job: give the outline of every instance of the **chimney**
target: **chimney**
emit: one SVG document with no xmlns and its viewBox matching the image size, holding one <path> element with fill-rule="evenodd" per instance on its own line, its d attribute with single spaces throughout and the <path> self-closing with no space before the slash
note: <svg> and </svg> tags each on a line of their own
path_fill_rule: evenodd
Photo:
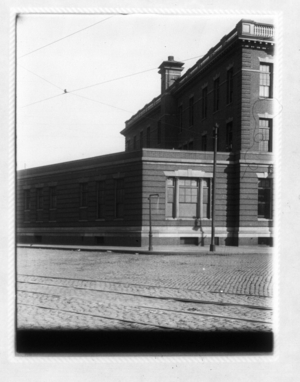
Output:
<svg viewBox="0 0 300 382">
<path fill-rule="evenodd" d="M 166 90 L 169 87 L 179 78 L 183 69 L 183 67 L 184 63 L 176 61 L 174 61 L 174 57 L 169 55 L 168 60 L 169 61 L 164 61 L 159 67 L 159 72 L 161 75 L 161 94 L 164 94 Z"/>
</svg>

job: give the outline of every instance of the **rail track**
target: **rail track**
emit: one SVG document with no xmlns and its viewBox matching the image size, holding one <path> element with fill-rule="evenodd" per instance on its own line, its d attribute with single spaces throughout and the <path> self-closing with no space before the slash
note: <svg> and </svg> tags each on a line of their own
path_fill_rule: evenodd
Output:
<svg viewBox="0 0 300 382">
<path fill-rule="evenodd" d="M 252 297 L 251 303 L 247 303 L 247 296 L 224 294 L 218 294 L 207 291 L 199 291 L 190 289 L 168 288 L 144 284 L 128 283 L 106 280 L 94 280 L 22 274 L 18 274 L 17 282 L 18 328 L 30 327 L 35 328 L 73 328 L 122 329 L 181 331 L 200 330 L 239 330 L 272 331 L 272 308 L 263 297 Z"/>
</svg>

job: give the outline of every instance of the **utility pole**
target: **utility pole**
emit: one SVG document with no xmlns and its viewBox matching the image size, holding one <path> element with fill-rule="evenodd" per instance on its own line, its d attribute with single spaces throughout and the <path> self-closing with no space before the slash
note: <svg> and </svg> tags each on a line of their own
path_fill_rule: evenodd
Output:
<svg viewBox="0 0 300 382">
<path fill-rule="evenodd" d="M 217 149 L 218 129 L 219 125 L 216 123 L 214 127 L 214 155 L 213 176 L 213 182 L 212 203 L 212 219 L 211 236 L 211 240 L 210 251 L 214 252 L 215 250 L 215 209 L 216 189 L 216 169 L 217 153 Z"/>
<path fill-rule="evenodd" d="M 153 234 L 152 233 L 152 223 L 151 210 L 152 212 L 151 199 L 153 197 L 159 197 L 159 194 L 150 194 L 148 198 L 149 202 L 149 251 L 151 251 L 153 250 L 152 241 Z"/>
</svg>

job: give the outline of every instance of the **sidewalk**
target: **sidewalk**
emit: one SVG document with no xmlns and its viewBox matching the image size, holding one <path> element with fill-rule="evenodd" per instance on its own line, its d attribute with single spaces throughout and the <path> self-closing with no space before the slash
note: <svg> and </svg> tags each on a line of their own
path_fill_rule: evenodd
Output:
<svg viewBox="0 0 300 382">
<path fill-rule="evenodd" d="M 153 250 L 149 252 L 148 247 L 132 247 L 110 246 L 101 246 L 97 245 L 93 246 L 77 245 L 41 244 L 17 244 L 17 247 L 22 248 L 58 249 L 61 250 L 88 251 L 130 254 L 151 255 L 227 255 L 262 254 L 272 254 L 273 248 L 266 246 L 215 246 L 215 252 L 211 252 L 208 246 L 195 246 L 189 245 L 167 246 L 153 246 Z"/>
</svg>

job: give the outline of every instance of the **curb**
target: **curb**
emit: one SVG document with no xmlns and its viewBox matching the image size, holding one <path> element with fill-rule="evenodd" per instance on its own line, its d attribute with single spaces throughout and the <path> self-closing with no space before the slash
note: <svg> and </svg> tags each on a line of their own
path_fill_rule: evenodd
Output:
<svg viewBox="0 0 300 382">
<path fill-rule="evenodd" d="M 143 250 L 135 249 L 137 250 L 121 248 L 123 249 L 116 249 L 89 247 L 77 247 L 57 246 L 27 245 L 17 244 L 18 249 L 19 248 L 48 249 L 57 250 L 64 250 L 80 252 L 80 251 L 87 252 L 94 252 L 124 254 L 149 255 L 149 256 L 154 255 L 177 256 L 175 255 L 202 256 L 214 255 L 221 256 L 244 255 L 259 255 L 270 254 L 270 252 L 261 252 L 257 250 L 249 251 L 235 251 L 231 252 L 227 251 L 218 251 L 212 252 L 208 250 L 190 251 L 166 251 L 156 250 L 150 251 L 142 249 Z"/>
</svg>

